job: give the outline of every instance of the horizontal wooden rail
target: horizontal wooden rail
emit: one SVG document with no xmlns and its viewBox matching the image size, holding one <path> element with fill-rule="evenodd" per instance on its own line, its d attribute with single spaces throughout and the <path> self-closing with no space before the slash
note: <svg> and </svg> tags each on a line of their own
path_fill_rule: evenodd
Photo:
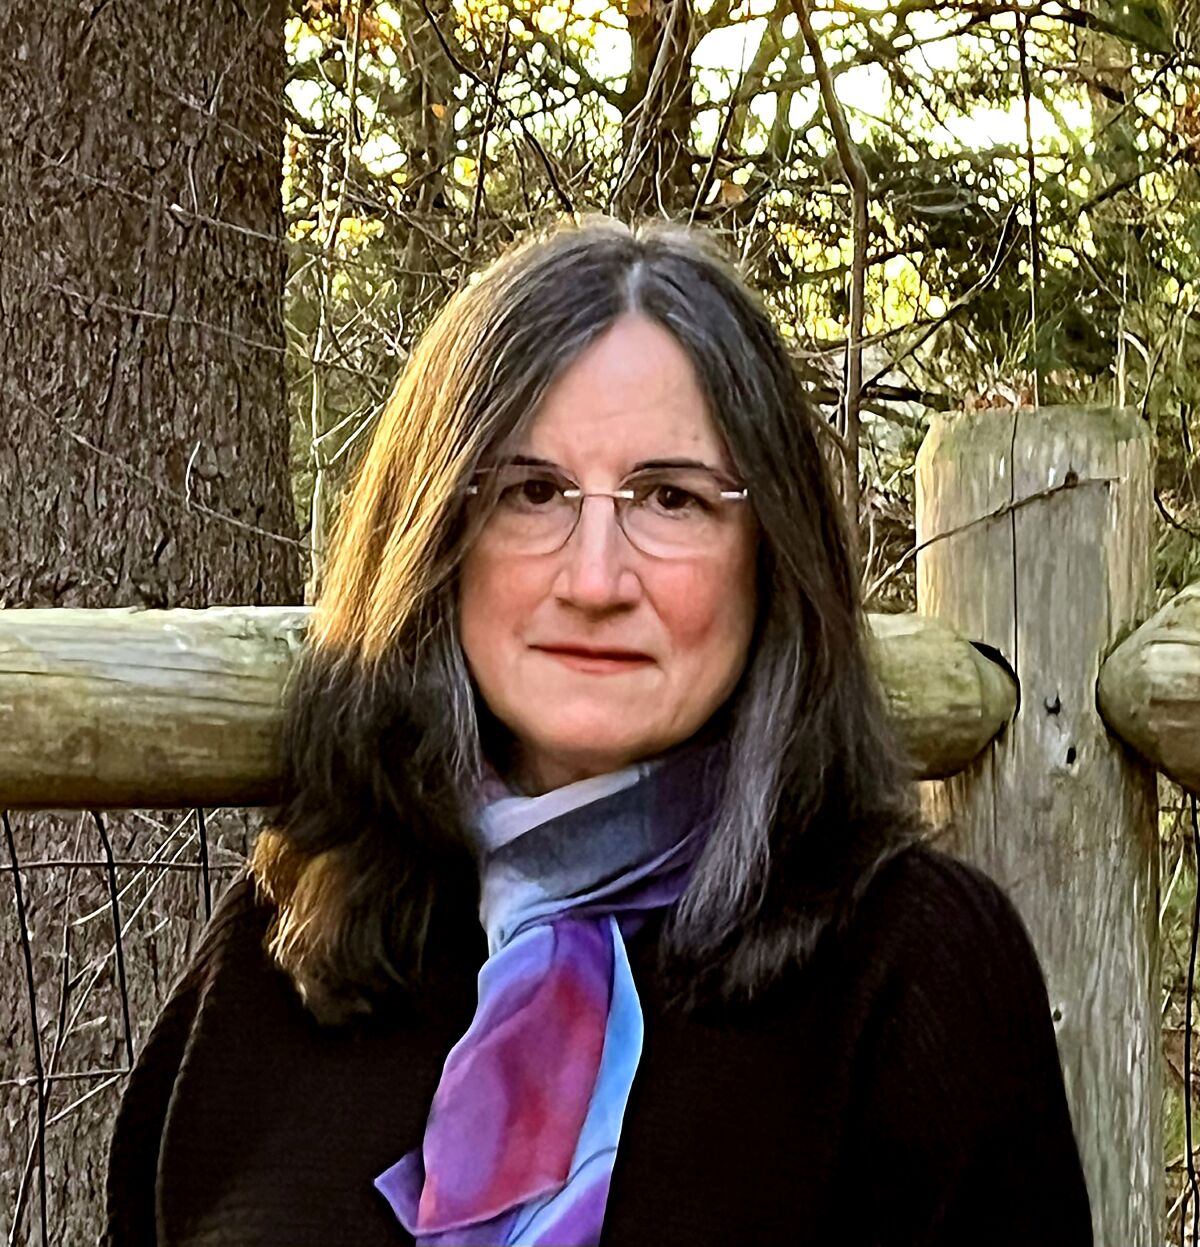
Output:
<svg viewBox="0 0 1200 1247">
<path fill-rule="evenodd" d="M 1100 668 L 1097 684 L 1097 705 L 1108 728 L 1164 774 L 1192 791 L 1200 791 L 1200 582 L 1186 587 L 1115 648 Z"/>
<path fill-rule="evenodd" d="M 100 808 L 254 805 L 274 799 L 281 695 L 288 672 L 303 643 L 308 608 L 216 607 L 197 610 L 57 609 L 0 610 L 0 807 Z"/>
<path fill-rule="evenodd" d="M 276 747 L 282 692 L 294 658 L 301 648 L 309 608 L 220 607 L 201 610 L 41 609 L 0 611 L 0 806 L 53 808 L 250 805 L 268 802 L 277 796 Z M 1017 691 L 1009 674 L 938 621 L 911 615 L 870 616 L 872 645 L 891 705 L 921 778 L 952 774 L 979 753 L 1014 712 Z"/>
<path fill-rule="evenodd" d="M 0 610 L 0 808 L 91 808 L 257 805 L 277 797 L 277 745 L 283 687 L 304 639 L 309 607 L 216 607 L 199 610 L 64 609 Z M 913 761 L 915 779 L 941 778 L 958 772 L 980 753 L 1016 712 L 1017 690 L 1009 670 L 935 618 L 904 614 L 869 616 L 871 650 L 900 735 Z M 1199 584 L 1186 590 L 1116 649 L 1100 674 L 1099 695 L 1106 723 L 1155 766 L 1187 785 L 1200 788 L 1200 588 Z"/>
</svg>

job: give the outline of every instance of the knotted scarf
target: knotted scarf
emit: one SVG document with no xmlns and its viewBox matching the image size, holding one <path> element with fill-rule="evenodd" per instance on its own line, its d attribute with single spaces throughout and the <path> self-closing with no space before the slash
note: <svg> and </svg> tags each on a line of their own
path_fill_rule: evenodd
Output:
<svg viewBox="0 0 1200 1247">
<path fill-rule="evenodd" d="M 481 920 L 488 935 L 489 955 L 478 976 L 478 1006 L 470 1027 L 449 1053 L 432 1103 L 422 1146 L 406 1154 L 374 1182 L 419 1247 L 519 1244 L 523 1247 L 593 1247 L 598 1244 L 622 1120 L 642 1049 L 642 1013 L 624 942 L 656 910 L 677 900 L 713 822 L 724 754 L 722 745 L 702 744 L 533 797 L 517 796 L 493 782 L 484 792 L 476 827 L 481 869 Z"/>
</svg>

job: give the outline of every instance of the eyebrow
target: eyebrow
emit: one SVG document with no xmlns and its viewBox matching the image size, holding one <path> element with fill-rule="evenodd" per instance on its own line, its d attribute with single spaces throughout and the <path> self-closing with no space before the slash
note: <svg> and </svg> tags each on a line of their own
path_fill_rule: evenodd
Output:
<svg viewBox="0 0 1200 1247">
<path fill-rule="evenodd" d="M 725 476 L 727 470 L 696 459 L 685 457 L 675 457 L 644 460 L 634 464 L 625 475 L 631 475 L 640 471 L 682 468 L 696 468 L 703 469 Z M 542 467 L 554 469 L 563 472 L 567 470 L 560 465 L 547 459 L 525 455 L 513 455 L 505 461 L 518 466 Z"/>
</svg>

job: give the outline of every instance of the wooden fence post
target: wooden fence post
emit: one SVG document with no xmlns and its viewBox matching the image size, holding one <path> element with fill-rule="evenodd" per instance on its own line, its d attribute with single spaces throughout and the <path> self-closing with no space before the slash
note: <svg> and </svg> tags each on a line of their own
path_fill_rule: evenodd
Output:
<svg viewBox="0 0 1200 1247">
<path fill-rule="evenodd" d="M 936 824 L 948 826 L 945 846 L 986 870 L 1010 893 L 1030 931 L 1046 976 L 1069 1097 L 1091 1196 L 1097 1244 L 1146 1247 L 1158 1241 L 1163 1211 L 1160 990 L 1157 926 L 1158 872 L 1156 774 L 1106 730 L 1097 709 L 1096 677 L 1107 652 L 1153 610 L 1151 502 L 1154 447 L 1148 428 L 1135 412 L 1116 409 L 1043 408 L 970 411 L 936 419 L 917 458 L 917 540 L 917 577 L 918 609 L 999 650 L 1018 674 L 1017 714 L 992 747 L 959 774 L 921 786 L 927 811 Z"/>
</svg>

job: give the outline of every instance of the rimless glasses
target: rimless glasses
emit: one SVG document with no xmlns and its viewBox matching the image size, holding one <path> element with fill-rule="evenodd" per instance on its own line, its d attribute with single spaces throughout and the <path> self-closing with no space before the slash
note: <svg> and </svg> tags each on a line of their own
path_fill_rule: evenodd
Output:
<svg viewBox="0 0 1200 1247">
<path fill-rule="evenodd" d="M 485 508 L 484 529 L 511 553 L 536 555 L 556 552 L 568 543 L 578 524 L 584 500 L 590 497 L 612 498 L 618 523 L 630 543 L 645 554 L 665 558 L 684 558 L 701 554 L 718 544 L 730 525 L 734 507 L 748 498 L 749 490 L 715 469 L 688 461 L 660 461 L 639 465 L 614 491 L 584 491 L 555 464 L 519 458 L 479 470 L 465 490 L 477 507 Z"/>
</svg>

